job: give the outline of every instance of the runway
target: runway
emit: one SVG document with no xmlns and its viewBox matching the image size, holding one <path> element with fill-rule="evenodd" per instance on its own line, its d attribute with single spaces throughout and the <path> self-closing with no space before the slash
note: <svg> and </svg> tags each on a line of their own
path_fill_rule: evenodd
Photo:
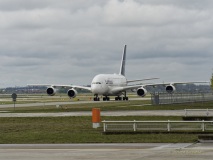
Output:
<svg viewBox="0 0 213 160">
<path fill-rule="evenodd" d="M 31 103 L 19 104 L 15 104 L 15 107 L 29 107 L 44 106 L 52 106 L 61 105 L 76 104 L 80 104 L 95 103 L 108 103 L 104 101 L 93 102 L 95 101 L 72 101 L 70 102 L 46 102 L 40 103 L 42 102 L 36 103 Z M 14 104 L 2 104 L 1 103 L 0 108 L 13 108 L 14 106 Z"/>
<path fill-rule="evenodd" d="M 141 110 L 137 111 L 137 110 L 135 111 L 101 111 L 101 116 L 185 116 L 185 111 L 183 110 Z M 2 112 L 0 113 L 0 117 L 59 117 L 78 116 L 92 116 L 92 115 L 91 111 L 75 111 L 71 112 L 66 112 L 48 113 L 14 113 Z M 207 112 L 203 111 L 197 111 L 195 112 L 188 112 L 188 116 L 189 114 L 192 116 L 205 116 Z M 211 113 L 212 115 L 212 112 Z"/>
<path fill-rule="evenodd" d="M 15 104 L 15 107 L 29 107 L 44 106 L 51 106 L 62 105 L 77 104 L 86 104 L 90 103 L 88 104 L 95 103 L 110 103 L 123 102 L 121 101 L 117 101 L 111 100 L 113 101 L 77 101 L 61 102 L 43 102 L 33 103 L 29 103 Z M 14 104 L 0 104 L 0 108 L 13 108 L 14 106 Z M 150 100 L 150 98 L 130 98 L 130 101 L 145 100 Z"/>
<path fill-rule="evenodd" d="M 211 160 L 213 156 L 213 144 L 211 143 L 200 144 L 200 143 L 195 144 L 191 143 L 144 143 L 118 144 L 111 143 L 113 144 L 17 144 L 0 144 L 0 159 L 5 160 L 38 160 L 42 159 L 49 160 L 74 160 L 79 159 L 84 160 L 110 160 L 114 159 L 119 160 L 143 160 L 141 159 L 150 160 L 172 160 L 170 159 L 179 160 L 194 160 L 207 159 Z"/>
</svg>

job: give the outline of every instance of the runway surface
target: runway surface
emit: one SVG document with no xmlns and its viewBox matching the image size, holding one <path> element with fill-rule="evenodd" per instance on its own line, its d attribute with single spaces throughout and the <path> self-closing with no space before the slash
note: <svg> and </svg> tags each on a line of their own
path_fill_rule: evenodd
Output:
<svg viewBox="0 0 213 160">
<path fill-rule="evenodd" d="M 15 106 L 18 107 L 29 107 L 44 106 L 52 106 L 61 105 L 76 104 L 80 104 L 95 103 L 111 103 L 122 102 L 120 101 L 115 101 L 111 100 L 113 101 L 78 101 L 62 102 L 45 102 L 33 103 L 17 104 Z M 0 104 L 0 108 L 13 108 L 14 106 L 15 105 L 13 104 Z M 133 101 L 138 100 L 150 100 L 150 98 L 130 98 L 130 102 L 132 99 Z"/>
<path fill-rule="evenodd" d="M 185 111 L 183 110 L 148 110 L 144 111 L 101 111 L 101 116 L 185 116 Z M 75 116 L 90 116 L 92 115 L 91 111 L 78 111 L 74 112 L 67 112 L 49 113 L 14 113 L 2 112 L 0 113 L 0 117 L 56 117 Z M 187 116 L 188 115 L 195 116 L 205 116 L 207 112 L 203 111 L 198 111 L 194 112 L 194 111 L 192 112 L 188 112 Z M 213 113 L 209 114 L 210 115 Z"/>
<path fill-rule="evenodd" d="M 92 101 L 73 101 L 71 102 L 48 102 L 40 103 L 42 102 L 36 103 L 32 103 L 20 104 L 16 104 L 15 107 L 29 107 L 44 106 L 52 106 L 61 105 L 76 104 L 80 104 L 95 103 L 106 103 L 108 102 L 100 101 L 96 102 Z M 13 108 L 14 106 L 14 104 L 2 104 L 1 103 L 0 108 Z"/>
<path fill-rule="evenodd" d="M 43 159 L 48 160 L 77 160 L 75 159 L 84 160 L 114 160 L 112 159 L 121 160 L 143 160 L 141 159 L 150 160 L 172 160 L 201 160 L 199 159 L 211 160 L 213 156 L 213 143 L 199 143 L 195 144 L 191 143 L 147 143 L 116 144 L 112 143 L 113 144 L 17 144 L 5 144 L 7 145 L 1 144 L 0 147 L 0 159 L 5 160 L 39 160 Z"/>
</svg>

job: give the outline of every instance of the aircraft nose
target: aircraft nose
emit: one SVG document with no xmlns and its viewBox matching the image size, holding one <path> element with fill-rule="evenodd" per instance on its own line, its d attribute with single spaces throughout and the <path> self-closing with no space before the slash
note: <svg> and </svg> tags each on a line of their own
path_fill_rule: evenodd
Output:
<svg viewBox="0 0 213 160">
<path fill-rule="evenodd" d="M 97 85 L 92 85 L 91 88 L 92 92 L 95 93 L 96 93 L 98 89 Z"/>
<path fill-rule="evenodd" d="M 94 94 L 102 94 L 102 90 L 103 92 L 101 85 L 95 84 L 91 86 L 91 89 Z"/>
</svg>

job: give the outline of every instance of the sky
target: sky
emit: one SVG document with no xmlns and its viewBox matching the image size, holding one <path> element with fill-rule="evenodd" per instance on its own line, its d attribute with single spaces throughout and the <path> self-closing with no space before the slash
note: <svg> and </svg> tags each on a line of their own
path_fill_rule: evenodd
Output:
<svg viewBox="0 0 213 160">
<path fill-rule="evenodd" d="M 105 0 L 0 0 L 0 87 L 26 86 L 28 84 L 67 84 L 85 85 L 90 84 L 94 76 L 101 73 L 118 73 L 124 45 L 127 44 L 126 78 L 129 80 L 157 77 L 161 79 L 152 82 L 177 82 L 200 81 L 208 81 L 211 77 L 213 65 L 213 0 Z"/>
</svg>

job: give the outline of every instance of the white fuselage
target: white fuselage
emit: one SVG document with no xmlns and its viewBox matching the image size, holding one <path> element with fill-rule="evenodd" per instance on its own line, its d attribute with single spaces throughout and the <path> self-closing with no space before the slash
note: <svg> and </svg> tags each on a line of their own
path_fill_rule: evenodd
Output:
<svg viewBox="0 0 213 160">
<path fill-rule="evenodd" d="M 127 82 L 126 78 L 122 75 L 114 74 L 100 74 L 96 76 L 95 76 L 92 81 L 91 85 L 91 89 L 92 93 L 99 95 L 108 96 L 116 96 L 121 95 L 121 91 L 116 91 L 116 88 L 123 87 L 127 86 Z"/>
</svg>

